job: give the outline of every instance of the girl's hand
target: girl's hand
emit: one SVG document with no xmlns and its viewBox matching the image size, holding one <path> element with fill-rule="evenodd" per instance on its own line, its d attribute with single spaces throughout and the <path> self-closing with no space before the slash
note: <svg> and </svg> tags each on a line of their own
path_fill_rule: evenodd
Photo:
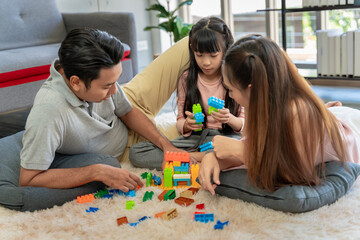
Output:
<svg viewBox="0 0 360 240">
<path fill-rule="evenodd" d="M 229 122 L 231 114 L 230 113 L 229 109 L 227 108 L 222 108 L 224 109 L 219 109 L 218 112 L 212 111 L 212 115 L 215 120 L 223 124 L 225 124 Z"/>
<path fill-rule="evenodd" d="M 237 145 L 239 142 L 239 140 L 234 139 L 227 137 L 218 135 L 213 138 L 212 142 L 216 156 L 219 159 L 231 159 L 236 160 L 236 150 L 240 149 Z"/>
<path fill-rule="evenodd" d="M 203 124 L 196 124 L 196 120 L 194 118 L 193 120 L 194 114 L 192 112 L 186 111 L 185 112 L 185 113 L 187 116 L 185 120 L 185 122 L 183 128 L 183 132 L 185 133 L 194 130 L 199 130 L 202 126 L 203 128 Z"/>
<path fill-rule="evenodd" d="M 328 108 L 331 107 L 342 106 L 342 103 L 339 101 L 331 101 L 327 103 L 324 105 Z"/>
<path fill-rule="evenodd" d="M 215 188 L 219 185 L 220 185 L 219 177 L 220 169 L 218 161 L 214 153 L 212 152 L 207 154 L 203 157 L 203 158 L 200 165 L 199 175 L 198 176 L 199 182 L 204 190 L 208 190 L 213 196 L 215 193 Z M 214 183 L 210 182 L 212 177 Z"/>
</svg>

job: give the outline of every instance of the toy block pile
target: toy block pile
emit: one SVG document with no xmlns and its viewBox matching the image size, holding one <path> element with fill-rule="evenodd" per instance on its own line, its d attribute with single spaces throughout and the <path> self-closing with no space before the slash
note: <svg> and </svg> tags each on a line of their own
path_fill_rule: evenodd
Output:
<svg viewBox="0 0 360 240">
<path fill-rule="evenodd" d="M 225 101 L 220 99 L 213 96 L 208 99 L 209 110 L 209 114 L 212 114 L 212 111 L 218 112 L 218 109 L 220 109 L 224 108 L 225 104 Z"/>
<path fill-rule="evenodd" d="M 201 105 L 199 104 L 193 104 L 192 111 L 193 109 L 194 119 L 196 120 L 196 124 L 200 124 L 204 122 L 204 117 L 202 111 Z M 201 128 L 197 130 L 193 130 L 196 131 L 200 131 L 203 129 Z"/>
</svg>

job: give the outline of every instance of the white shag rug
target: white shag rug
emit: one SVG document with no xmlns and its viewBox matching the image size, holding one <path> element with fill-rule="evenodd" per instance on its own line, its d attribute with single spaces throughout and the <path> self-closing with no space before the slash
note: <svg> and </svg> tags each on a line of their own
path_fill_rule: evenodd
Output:
<svg viewBox="0 0 360 240">
<path fill-rule="evenodd" d="M 218 196 L 213 196 L 201 189 L 194 197 L 195 202 L 187 207 L 177 205 L 173 200 L 159 202 L 157 196 L 163 191 L 156 187 L 145 187 L 137 191 L 135 198 L 120 196 L 116 196 L 112 199 L 95 199 L 92 203 L 79 204 L 74 201 L 50 209 L 33 212 L 17 212 L 0 207 L 0 239 L 174 239 L 239 239 L 243 240 L 248 239 L 360 239 L 360 180 L 358 179 L 350 190 L 348 194 L 333 204 L 308 213 L 296 214 L 285 213 L 264 208 L 254 204 Z M 204 223 L 193 221 L 193 212 L 198 211 L 195 206 L 201 203 L 205 203 L 205 213 L 214 213 L 214 222 Z M 169 221 L 156 218 L 154 214 L 172 209 L 177 207 L 178 217 Z M 116 218 L 126 216 L 129 222 L 136 222 L 145 215 L 151 218 L 141 222 L 135 227 L 128 225 L 117 226 Z M 139 176 L 144 172 L 150 170 L 134 168 L 128 163 L 122 163 L 122 167 L 129 169 Z M 214 226 L 217 220 L 229 222 L 228 226 L 224 226 L 224 230 L 214 230 Z M 146 191 L 154 191 L 153 200 L 141 202 Z M 135 208 L 131 210 L 126 210 L 125 204 L 127 200 L 135 200 Z M 90 214 L 85 211 L 90 207 L 100 208 L 97 212 Z M 176 189 L 177 196 L 185 189 Z M 161 176 L 161 172 L 151 170 L 151 172 Z"/>
</svg>

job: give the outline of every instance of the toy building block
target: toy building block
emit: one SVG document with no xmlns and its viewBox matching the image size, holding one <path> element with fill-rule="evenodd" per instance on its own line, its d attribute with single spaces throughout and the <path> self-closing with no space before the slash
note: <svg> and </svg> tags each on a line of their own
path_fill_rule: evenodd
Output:
<svg viewBox="0 0 360 240">
<path fill-rule="evenodd" d="M 99 208 L 90 207 L 89 209 L 85 209 L 87 210 L 85 211 L 89 213 L 90 212 L 95 212 L 99 210 Z"/>
<path fill-rule="evenodd" d="M 126 209 L 129 210 L 134 208 L 135 206 L 135 202 L 133 201 L 126 201 Z"/>
<path fill-rule="evenodd" d="M 199 190 L 199 188 L 196 188 L 192 187 L 186 190 L 192 191 L 193 195 L 195 195 Z"/>
<path fill-rule="evenodd" d="M 174 177 L 173 182 L 174 180 L 174 186 L 182 185 L 185 186 L 189 186 L 191 185 L 191 181 L 190 178 L 186 179 L 181 179 L 183 178 L 175 179 Z"/>
<path fill-rule="evenodd" d="M 202 210 L 203 208 L 204 210 L 205 204 L 203 203 L 201 204 L 196 205 L 196 209 Z"/>
<path fill-rule="evenodd" d="M 151 186 L 152 178 L 152 174 L 150 171 L 148 174 L 147 172 L 146 183 L 146 187 L 147 187 Z"/>
<path fill-rule="evenodd" d="M 146 191 L 145 195 L 144 193 L 143 202 L 144 202 L 148 200 L 152 200 L 152 197 L 154 193 L 153 191 L 149 192 L 151 191 Z"/>
<path fill-rule="evenodd" d="M 216 224 L 215 223 L 214 228 L 215 230 L 220 229 L 222 230 L 224 225 L 228 225 L 229 221 L 223 222 L 222 222 L 218 220 Z"/>
<path fill-rule="evenodd" d="M 113 197 L 113 195 L 111 194 L 106 194 L 101 197 L 103 198 L 112 199 Z"/>
<path fill-rule="evenodd" d="M 136 196 L 136 194 L 134 190 L 129 190 L 128 192 L 124 193 L 125 196 L 134 197 Z"/>
<path fill-rule="evenodd" d="M 128 220 L 126 216 L 125 217 L 117 218 L 117 225 L 119 226 L 123 224 L 128 224 Z"/>
<path fill-rule="evenodd" d="M 162 217 L 164 220 L 169 220 L 174 218 L 177 217 L 178 213 L 176 208 L 174 208 L 168 211 L 164 214 L 163 213 Z"/>
<path fill-rule="evenodd" d="M 197 104 L 193 104 L 192 109 L 194 114 L 197 113 L 202 113 L 202 108 L 200 104 L 199 103 Z"/>
<path fill-rule="evenodd" d="M 180 194 L 181 197 L 191 198 L 193 195 L 192 191 L 186 190 L 184 192 L 183 190 Z"/>
<path fill-rule="evenodd" d="M 194 119 L 196 120 L 196 124 L 202 124 L 200 123 L 204 122 L 204 116 L 202 112 L 202 109 L 200 104 L 193 104 L 192 110 L 193 108 Z M 196 131 L 200 131 L 203 129 L 201 128 L 197 130 L 193 130 Z"/>
<path fill-rule="evenodd" d="M 181 166 L 174 166 L 173 169 L 174 167 L 174 172 L 182 172 L 189 173 L 189 164 L 187 163 L 182 163 Z"/>
<path fill-rule="evenodd" d="M 213 149 L 213 146 L 212 141 L 210 141 L 204 144 L 199 146 L 199 151 L 202 152 L 207 151 L 205 150 Z"/>
<path fill-rule="evenodd" d="M 165 168 L 164 171 L 164 187 L 173 187 L 173 170 L 170 168 Z"/>
<path fill-rule="evenodd" d="M 77 203 L 87 203 L 93 201 L 95 198 L 93 194 L 87 194 L 89 195 L 85 195 L 79 196 L 77 198 Z"/>
<path fill-rule="evenodd" d="M 199 164 L 192 164 L 190 170 L 191 168 L 191 183 L 193 187 L 198 188 L 200 187 L 200 185 L 196 180 L 198 176 L 199 172 Z"/>
<path fill-rule="evenodd" d="M 193 219 L 194 221 L 195 219 L 195 215 L 198 214 L 205 214 L 207 212 L 196 212 L 198 211 L 194 212 Z"/>
<path fill-rule="evenodd" d="M 145 172 L 141 174 L 141 178 L 144 179 L 146 179 L 148 173 L 146 172 Z"/>
<path fill-rule="evenodd" d="M 185 162 L 190 162 L 190 157 L 188 152 L 166 152 L 164 157 L 167 162 L 171 161 L 172 162 L 176 161 Z"/>
<path fill-rule="evenodd" d="M 165 194 L 170 190 L 164 190 L 158 197 L 158 198 L 160 201 L 164 201 L 164 198 Z"/>
<path fill-rule="evenodd" d="M 220 109 L 224 108 L 225 102 L 225 101 L 220 99 L 213 96 L 208 99 L 209 110 L 209 114 L 213 113 L 211 112 L 213 111 L 218 112 L 218 109 Z"/>
<path fill-rule="evenodd" d="M 109 194 L 109 191 L 106 189 L 101 189 L 103 190 L 99 190 L 94 196 L 96 198 L 102 198 L 103 195 Z"/>
<path fill-rule="evenodd" d="M 155 218 L 161 218 L 164 213 L 165 215 L 166 211 L 162 211 L 164 212 L 157 213 L 155 214 Z"/>
<path fill-rule="evenodd" d="M 154 185 L 161 185 L 162 182 L 160 177 L 155 174 L 154 174 L 152 178 L 154 181 Z"/>
<path fill-rule="evenodd" d="M 214 220 L 214 214 L 195 214 L 195 221 L 198 221 L 206 223 L 210 221 L 213 222 Z"/>
<path fill-rule="evenodd" d="M 194 202 L 194 199 L 182 197 L 178 197 L 180 198 L 177 198 L 173 201 L 176 201 L 174 202 L 182 206 L 186 206 L 186 207 L 190 205 Z"/>
<path fill-rule="evenodd" d="M 171 190 L 167 191 L 167 192 L 164 196 L 164 201 L 171 200 L 175 198 L 176 197 L 176 193 L 175 190 Z"/>
<path fill-rule="evenodd" d="M 174 161 L 173 164 L 174 167 L 178 167 L 181 166 L 181 162 L 179 161 Z"/>
</svg>

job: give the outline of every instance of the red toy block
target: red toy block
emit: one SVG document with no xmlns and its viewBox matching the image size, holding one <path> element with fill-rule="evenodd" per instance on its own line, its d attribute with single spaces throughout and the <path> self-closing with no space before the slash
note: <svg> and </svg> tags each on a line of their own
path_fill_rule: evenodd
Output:
<svg viewBox="0 0 360 240">
<path fill-rule="evenodd" d="M 126 216 L 124 217 L 118 218 L 117 221 L 118 226 L 122 225 L 123 224 L 127 224 L 128 222 L 128 220 Z"/>
<path fill-rule="evenodd" d="M 199 188 L 195 188 L 191 187 L 193 188 L 186 189 L 192 191 L 194 196 L 199 190 Z"/>
<path fill-rule="evenodd" d="M 203 210 L 205 206 L 203 202 L 202 204 L 200 204 L 196 205 L 196 209 L 202 210 L 202 208 Z"/>
<path fill-rule="evenodd" d="M 175 202 L 176 203 L 183 206 L 187 206 L 191 205 L 194 201 L 194 199 L 184 197 L 180 197 L 178 198 L 177 198 L 174 200 Z"/>
<path fill-rule="evenodd" d="M 168 191 L 169 190 L 164 190 L 158 197 L 158 198 L 160 201 L 164 201 L 164 197 L 165 195 Z"/>
</svg>

